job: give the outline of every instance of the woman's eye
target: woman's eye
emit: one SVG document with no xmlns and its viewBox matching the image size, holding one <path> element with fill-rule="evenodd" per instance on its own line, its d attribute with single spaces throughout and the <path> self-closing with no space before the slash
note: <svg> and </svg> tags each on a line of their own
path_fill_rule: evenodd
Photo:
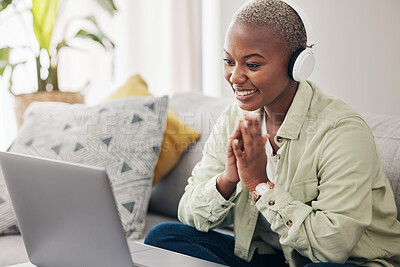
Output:
<svg viewBox="0 0 400 267">
<path fill-rule="evenodd" d="M 252 69 L 256 68 L 260 66 L 259 64 L 251 63 L 247 63 L 247 65 L 246 63 L 247 67 L 252 68 Z"/>
<path fill-rule="evenodd" d="M 234 64 L 232 60 L 225 58 L 222 60 L 228 65 L 233 65 Z"/>
</svg>

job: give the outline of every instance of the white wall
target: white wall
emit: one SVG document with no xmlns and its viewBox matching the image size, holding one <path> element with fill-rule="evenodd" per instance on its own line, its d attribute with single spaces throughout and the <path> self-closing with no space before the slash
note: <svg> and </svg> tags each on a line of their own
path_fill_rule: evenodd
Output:
<svg viewBox="0 0 400 267">
<path fill-rule="evenodd" d="M 400 73 L 400 18 L 398 14 L 400 10 L 400 1 L 393 0 L 295 0 L 306 12 L 309 16 L 314 29 L 314 38 L 317 42 L 315 50 L 317 60 L 316 67 L 310 79 L 318 84 L 323 91 L 339 97 L 361 112 L 367 111 L 400 116 L 400 86 L 396 84 Z M 219 27 L 221 36 L 223 37 L 228 26 L 233 13 L 245 0 L 220 0 L 221 19 Z M 223 78 L 221 69 L 220 82 L 213 82 L 222 86 L 220 90 L 213 89 L 214 95 L 220 95 L 233 98 L 231 90 Z M 222 51 L 223 45 L 222 37 L 217 50 Z M 222 57 L 214 60 L 222 66 Z"/>
</svg>

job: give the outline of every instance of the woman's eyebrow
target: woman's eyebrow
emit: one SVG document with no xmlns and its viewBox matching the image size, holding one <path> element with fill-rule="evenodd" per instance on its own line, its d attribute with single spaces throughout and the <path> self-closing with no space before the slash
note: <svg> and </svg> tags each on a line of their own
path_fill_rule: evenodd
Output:
<svg viewBox="0 0 400 267">
<path fill-rule="evenodd" d="M 259 57 L 263 59 L 264 59 L 266 58 L 261 55 L 257 53 L 252 53 L 254 54 L 250 54 L 243 57 L 243 59 L 245 59 L 253 57 Z M 230 56 L 230 53 L 228 52 L 224 49 L 224 52 Z"/>
<path fill-rule="evenodd" d="M 250 54 L 243 57 L 243 59 L 245 59 L 253 57 L 259 57 L 263 59 L 264 59 L 266 58 L 261 55 L 257 53 L 252 53 L 254 54 Z"/>
</svg>

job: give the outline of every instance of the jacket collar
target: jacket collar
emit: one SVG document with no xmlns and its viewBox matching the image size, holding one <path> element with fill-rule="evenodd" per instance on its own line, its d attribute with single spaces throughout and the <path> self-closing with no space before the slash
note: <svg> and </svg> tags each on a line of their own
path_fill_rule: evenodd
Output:
<svg viewBox="0 0 400 267">
<path fill-rule="evenodd" d="M 303 81 L 305 82 L 300 82 L 298 88 L 291 105 L 285 117 L 284 121 L 280 127 L 275 138 L 279 138 L 280 137 L 288 139 L 298 139 L 300 131 L 303 125 L 307 115 L 311 102 L 312 96 L 314 91 L 311 83 L 307 81 Z"/>
</svg>

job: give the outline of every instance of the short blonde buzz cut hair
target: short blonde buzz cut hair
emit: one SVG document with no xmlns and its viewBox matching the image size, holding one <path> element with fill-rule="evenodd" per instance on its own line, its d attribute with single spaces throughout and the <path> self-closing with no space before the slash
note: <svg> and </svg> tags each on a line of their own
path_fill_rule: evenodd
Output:
<svg viewBox="0 0 400 267">
<path fill-rule="evenodd" d="M 295 10 L 283 1 L 277 0 L 249 0 L 240 8 L 236 12 L 233 17 L 233 22 L 247 23 L 251 25 L 271 28 L 284 43 L 285 47 L 290 54 L 293 54 L 296 50 L 306 47 L 307 39 L 305 28 L 301 19 Z"/>
</svg>

